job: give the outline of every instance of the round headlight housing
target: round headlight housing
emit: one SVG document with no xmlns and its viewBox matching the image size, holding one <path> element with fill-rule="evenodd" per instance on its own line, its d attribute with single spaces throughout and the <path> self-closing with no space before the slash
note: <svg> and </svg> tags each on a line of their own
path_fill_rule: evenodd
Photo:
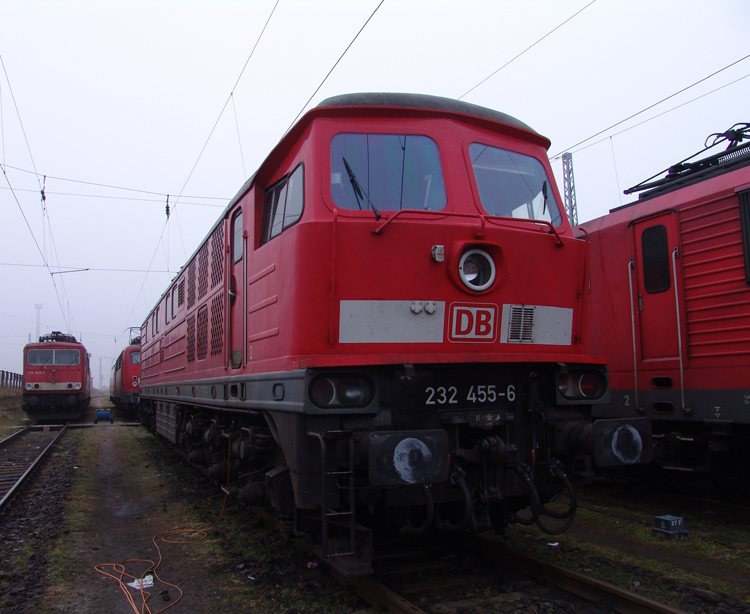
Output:
<svg viewBox="0 0 750 614">
<path fill-rule="evenodd" d="M 496 276 L 496 268 L 493 260 L 488 253 L 481 249 L 470 249 L 465 252 L 459 260 L 458 269 L 459 276 L 463 284 L 472 291 L 479 292 L 483 291 L 491 287 L 495 280 Z"/>
<path fill-rule="evenodd" d="M 570 400 L 591 400 L 599 398 L 606 392 L 606 386 L 601 376 L 598 372 L 573 373 L 563 374 L 558 381 L 558 390 L 563 397 Z"/>
<path fill-rule="evenodd" d="M 310 387 L 310 399 L 317 406 L 321 408 L 348 408 L 361 407 L 369 403 L 373 397 L 372 387 L 368 379 L 362 376 L 357 375 L 337 376 L 321 375 L 313 380 Z"/>
</svg>

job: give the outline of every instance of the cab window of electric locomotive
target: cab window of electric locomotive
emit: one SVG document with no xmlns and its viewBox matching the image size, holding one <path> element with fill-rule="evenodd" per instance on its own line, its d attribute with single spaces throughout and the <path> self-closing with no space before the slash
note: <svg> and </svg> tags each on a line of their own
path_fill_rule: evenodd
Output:
<svg viewBox="0 0 750 614">
<path fill-rule="evenodd" d="M 133 351 L 131 354 L 131 364 L 140 364 L 140 359 L 141 355 L 140 351 Z"/>
<path fill-rule="evenodd" d="M 35 366 L 52 365 L 54 358 L 54 350 L 50 349 L 32 349 L 28 351 L 27 358 L 27 364 L 30 366 Z"/>
<path fill-rule="evenodd" d="M 547 221 L 556 226 L 560 225 L 562 218 L 543 165 L 536 158 L 478 143 L 473 143 L 468 147 L 482 206 L 488 215 Z"/>
<path fill-rule="evenodd" d="M 434 140 L 424 135 L 372 134 L 341 133 L 333 137 L 331 144 L 331 194 L 335 205 L 343 209 L 358 210 L 376 209 L 380 211 L 410 209 L 437 211 L 444 209 L 447 203 L 446 192 L 438 147 Z"/>
<path fill-rule="evenodd" d="M 54 364 L 62 366 L 75 366 L 80 364 L 80 351 L 71 349 L 58 349 L 54 351 Z"/>
</svg>

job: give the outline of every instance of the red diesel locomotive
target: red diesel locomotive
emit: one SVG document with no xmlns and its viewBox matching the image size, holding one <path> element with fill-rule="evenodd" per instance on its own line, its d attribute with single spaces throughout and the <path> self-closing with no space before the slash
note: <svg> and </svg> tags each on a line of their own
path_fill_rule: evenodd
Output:
<svg viewBox="0 0 750 614">
<path fill-rule="evenodd" d="M 610 365 L 611 403 L 595 407 L 595 416 L 610 418 L 645 416 L 653 422 L 655 462 L 663 467 L 692 472 L 710 472 L 723 479 L 733 474 L 748 486 L 747 471 L 750 455 L 750 223 L 750 144 L 741 144 L 750 131 L 744 123 L 719 136 L 718 141 L 729 140 L 729 148 L 721 153 L 671 167 L 665 177 L 645 182 L 625 192 L 641 191 L 638 201 L 610 211 L 608 215 L 581 225 L 590 238 L 592 249 L 591 294 L 591 318 L 586 322 L 594 353 L 606 355 Z"/>
<path fill-rule="evenodd" d="M 85 347 L 72 336 L 56 331 L 39 337 L 39 342 L 27 344 L 23 351 L 23 381 L 22 408 L 32 420 L 77 420 L 89 406 L 91 389 L 89 357 Z"/>
<path fill-rule="evenodd" d="M 140 357 L 141 353 L 140 338 L 136 338 L 122 351 L 113 365 L 110 380 L 110 401 L 115 405 L 115 409 L 136 415 L 140 399 Z"/>
<path fill-rule="evenodd" d="M 592 451 L 601 465 L 650 461 L 650 434 L 646 419 L 591 422 L 591 405 L 608 397 L 608 377 L 604 360 L 590 353 L 584 326 L 589 250 L 586 241 L 576 239 L 563 213 L 546 154 L 549 141 L 509 115 L 462 102 L 429 96 L 398 94 L 353 94 L 328 99 L 305 115 L 284 137 L 232 201 L 146 319 L 141 330 L 142 419 L 222 483 L 231 472 L 226 490 L 250 505 L 270 505 L 283 528 L 315 538 L 319 555 L 349 574 L 370 571 L 370 530 L 387 525 L 408 533 L 444 530 L 503 528 L 508 522 L 535 523 L 550 533 L 568 528 L 575 514 L 575 486 L 588 476 Z M 544 504 L 566 490 L 572 503 L 567 510 L 552 509 Z"/>
</svg>

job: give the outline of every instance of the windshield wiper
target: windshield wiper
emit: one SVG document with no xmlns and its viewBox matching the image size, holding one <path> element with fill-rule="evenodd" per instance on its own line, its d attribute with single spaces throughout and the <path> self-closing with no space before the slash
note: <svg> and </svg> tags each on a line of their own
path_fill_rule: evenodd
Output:
<svg viewBox="0 0 750 614">
<path fill-rule="evenodd" d="M 359 208 L 362 209 L 360 202 L 363 193 L 374 212 L 376 221 L 381 220 L 381 214 L 357 179 L 354 172 L 348 163 L 345 157 L 341 157 L 345 165 Z"/>
<path fill-rule="evenodd" d="M 547 181 L 545 180 L 542 185 L 542 192 L 544 200 L 543 201 L 543 212 L 541 213 L 545 214 L 546 212 L 548 195 L 547 190 Z"/>
</svg>

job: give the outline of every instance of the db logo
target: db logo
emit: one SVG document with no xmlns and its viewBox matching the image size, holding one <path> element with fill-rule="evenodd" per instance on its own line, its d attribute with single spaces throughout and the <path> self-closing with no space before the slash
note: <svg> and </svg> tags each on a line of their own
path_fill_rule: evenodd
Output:
<svg viewBox="0 0 750 614">
<path fill-rule="evenodd" d="M 496 334 L 497 310 L 496 305 L 458 304 L 452 304 L 450 308 L 450 320 L 449 341 L 491 342 L 495 340 Z"/>
</svg>

